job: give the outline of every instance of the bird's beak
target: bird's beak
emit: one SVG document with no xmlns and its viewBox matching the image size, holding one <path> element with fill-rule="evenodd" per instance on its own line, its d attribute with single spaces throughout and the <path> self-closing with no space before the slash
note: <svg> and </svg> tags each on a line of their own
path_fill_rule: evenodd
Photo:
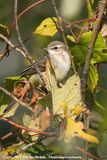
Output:
<svg viewBox="0 0 107 160">
<path fill-rule="evenodd" d="M 48 51 L 48 48 L 42 48 L 47 51 Z"/>
<path fill-rule="evenodd" d="M 47 50 L 47 55 L 50 55 L 48 53 L 49 49 L 47 48 L 43 48 L 46 52 Z"/>
</svg>

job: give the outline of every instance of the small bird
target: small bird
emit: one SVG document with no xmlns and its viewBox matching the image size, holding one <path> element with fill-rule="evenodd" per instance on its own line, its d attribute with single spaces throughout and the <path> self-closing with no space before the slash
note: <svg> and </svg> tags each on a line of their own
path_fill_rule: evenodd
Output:
<svg viewBox="0 0 107 160">
<path fill-rule="evenodd" d="M 43 49 L 45 49 L 48 52 L 48 56 L 50 59 L 51 64 L 54 71 L 57 82 L 59 82 L 63 80 L 64 80 L 68 73 L 70 69 L 71 65 L 70 55 L 69 54 L 67 50 L 66 46 L 63 42 L 59 41 L 54 41 L 50 43 L 49 43 L 47 47 Z M 34 69 L 32 65 L 26 69 L 22 72 L 22 76 L 31 75 L 36 74 L 37 76 L 37 74 Z M 45 72 L 46 70 L 46 64 L 47 58 L 45 57 L 43 58 L 46 59 L 42 62 L 37 63 L 37 65 L 41 72 Z"/>
<path fill-rule="evenodd" d="M 50 43 L 49 44 L 45 50 L 49 51 L 48 52 L 52 67 L 55 73 L 56 80 L 59 82 L 63 80 L 67 75 L 68 71 L 69 72 L 71 65 L 70 56 L 67 50 L 66 46 L 63 42 L 59 41 L 54 41 Z"/>
</svg>

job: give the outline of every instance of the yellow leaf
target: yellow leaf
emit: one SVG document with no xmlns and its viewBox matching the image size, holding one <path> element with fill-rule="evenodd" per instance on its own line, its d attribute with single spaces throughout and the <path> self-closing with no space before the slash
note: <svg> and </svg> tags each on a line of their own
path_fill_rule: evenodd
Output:
<svg viewBox="0 0 107 160">
<path fill-rule="evenodd" d="M 51 18 L 47 18 L 41 22 L 41 23 L 36 29 L 33 33 L 33 35 L 37 35 L 37 34 L 45 36 L 51 36 L 55 35 L 58 30 L 56 24 L 57 26 L 57 18 L 53 17 Z"/>
<path fill-rule="evenodd" d="M 88 142 L 99 143 L 99 140 L 94 136 L 86 133 L 82 131 L 80 133 L 79 131 L 78 137 L 88 141 Z"/>
<path fill-rule="evenodd" d="M 81 138 L 90 142 L 97 143 L 99 143 L 98 139 L 96 137 L 84 132 L 83 129 L 84 127 L 82 122 L 76 122 L 70 117 L 68 117 L 67 120 L 67 125 L 65 133 L 65 135 L 64 139 L 66 143 L 69 143 L 73 137 L 77 136 L 77 137 Z"/>
<path fill-rule="evenodd" d="M 77 116 L 81 113 L 86 111 L 87 110 L 84 104 L 84 106 L 81 106 L 77 104 L 78 105 L 74 105 L 76 106 L 72 109 L 71 108 L 72 114 L 72 115 L 76 115 Z"/>
<path fill-rule="evenodd" d="M 9 36 L 9 31 L 8 27 L 2 24 L 0 24 L 0 33 L 7 37 Z"/>
<path fill-rule="evenodd" d="M 69 76 L 61 88 L 59 87 L 58 87 L 56 79 L 52 70 L 51 64 L 50 66 L 48 62 L 48 64 L 46 73 L 46 79 L 47 85 L 49 89 L 50 90 L 52 95 L 53 109 L 53 113 L 55 114 L 59 114 L 65 117 L 65 116 L 70 114 L 73 109 L 74 109 L 76 105 L 81 106 L 83 107 L 84 105 L 83 104 L 81 92 L 81 81 L 79 76 L 75 74 Z"/>
<path fill-rule="evenodd" d="M 65 117 L 67 117 L 69 115 L 68 108 L 67 104 L 66 104 L 64 101 L 61 105 L 63 109 Z"/>
</svg>

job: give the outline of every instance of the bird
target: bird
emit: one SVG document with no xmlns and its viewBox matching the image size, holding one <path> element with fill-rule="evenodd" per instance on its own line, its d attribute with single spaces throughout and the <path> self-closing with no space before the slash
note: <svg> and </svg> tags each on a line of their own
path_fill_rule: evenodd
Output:
<svg viewBox="0 0 107 160">
<path fill-rule="evenodd" d="M 56 80 L 58 83 L 63 81 L 66 77 L 71 67 L 71 63 L 70 56 L 68 52 L 67 48 L 64 42 L 60 41 L 56 41 L 58 40 L 54 41 L 53 41 L 48 44 L 46 48 L 43 49 L 47 51 L 47 55 L 41 63 L 37 63 L 38 68 L 40 69 L 41 73 L 46 71 L 46 64 L 47 60 L 50 60 L 51 65 L 53 69 Z M 39 75 L 38 77 L 38 72 L 37 74 L 32 64 L 31 66 L 30 66 L 22 72 L 22 76 L 30 75 L 31 76 L 30 81 L 32 84 L 31 80 L 32 82 L 32 76 L 34 81 L 34 77 L 38 81 L 39 78 L 40 84 L 41 86 L 41 80 Z M 47 57 L 49 58 L 46 58 Z"/>
<path fill-rule="evenodd" d="M 50 58 L 50 61 L 55 74 L 56 80 L 59 82 L 63 80 L 67 75 L 70 69 L 71 65 L 70 55 L 69 54 L 66 46 L 65 43 L 64 43 L 60 41 L 54 41 L 50 43 L 49 43 L 46 49 L 45 47 L 45 50 L 47 50 L 49 58 Z"/>
</svg>

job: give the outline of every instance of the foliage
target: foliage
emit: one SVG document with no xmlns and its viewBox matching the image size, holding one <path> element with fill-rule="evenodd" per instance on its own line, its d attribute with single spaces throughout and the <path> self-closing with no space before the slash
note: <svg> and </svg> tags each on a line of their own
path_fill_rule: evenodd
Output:
<svg viewBox="0 0 107 160">
<path fill-rule="evenodd" d="M 91 5 L 91 1 L 87 0 L 88 12 L 88 20 L 82 20 L 72 23 L 59 16 L 54 0 L 52 2 L 56 15 L 53 17 L 50 16 L 44 19 L 36 28 L 32 34 L 39 39 L 39 35 L 51 37 L 51 41 L 56 37 L 56 33 L 61 35 L 65 44 L 67 50 L 71 59 L 71 67 L 67 76 L 60 83 L 56 79 L 54 69 L 49 58 L 46 58 L 45 65 L 41 64 L 42 68 L 33 59 L 26 48 L 21 38 L 18 22 L 19 18 L 33 6 L 32 5 L 26 9 L 18 16 L 16 10 L 17 1 L 14 1 L 14 15 L 16 22 L 11 23 L 11 30 L 3 24 L 0 24 L 0 42 L 6 43 L 6 47 L 0 56 L 1 60 L 10 53 L 14 49 L 24 56 L 25 59 L 33 65 L 28 68 L 29 73 L 21 76 L 5 77 L 3 84 L 0 88 L 0 123 L 1 129 L 0 133 L 1 141 L 5 151 L 2 151 L 0 156 L 16 156 L 14 155 L 32 157 L 45 155 L 46 159 L 50 156 L 62 155 L 83 156 L 83 154 L 88 157 L 88 155 L 93 158 L 98 159 L 98 157 L 105 158 L 106 156 L 105 146 L 107 146 L 106 139 L 107 139 L 106 132 L 107 129 L 106 124 L 107 120 L 106 115 L 103 119 L 103 112 L 107 112 L 105 107 L 98 103 L 95 98 L 98 91 L 98 83 L 100 79 L 99 70 L 99 65 L 102 63 L 107 63 L 107 54 L 103 51 L 107 51 L 105 38 L 101 31 L 96 30 L 95 35 L 93 35 L 98 21 L 93 16 L 99 17 L 97 10 L 98 7 L 100 13 L 98 1 L 94 1 Z M 5 140 L 11 142 L 8 138 L 12 137 L 15 132 L 15 139 L 19 138 L 19 145 L 14 146 L 15 142 L 13 141 L 9 144 L 9 148 L 13 147 L 11 151 L 4 144 Z M 16 32 L 18 39 L 19 45 L 14 45 L 10 38 L 13 36 L 12 31 L 16 24 Z M 84 141 L 86 144 L 91 142 L 91 147 L 83 148 Z M 85 100 L 87 96 L 89 101 L 92 95 L 91 105 L 87 104 Z M 94 114 L 95 110 L 99 115 L 97 121 Z M 97 155 L 94 155 L 94 152 L 90 153 L 91 148 L 92 149 L 96 150 Z M 35 2 L 35 6 L 45 1 L 45 0 Z M 93 39 L 96 35 L 95 42 L 92 46 Z M 78 154 L 78 147 L 82 149 Z M 79 28 L 78 34 L 74 32 Z M 65 32 L 66 28 L 69 29 L 67 33 Z M 83 84 L 85 87 L 85 91 L 82 87 Z M 87 121 L 90 116 L 90 122 Z M 92 56 L 88 54 L 92 52 Z M 89 69 L 85 70 L 85 66 Z M 83 78 L 83 82 L 81 81 L 81 77 Z M 86 80 L 86 84 L 82 83 Z M 102 135 L 102 139 L 98 138 Z M 106 16 L 107 13 L 103 11 Z"/>
</svg>

